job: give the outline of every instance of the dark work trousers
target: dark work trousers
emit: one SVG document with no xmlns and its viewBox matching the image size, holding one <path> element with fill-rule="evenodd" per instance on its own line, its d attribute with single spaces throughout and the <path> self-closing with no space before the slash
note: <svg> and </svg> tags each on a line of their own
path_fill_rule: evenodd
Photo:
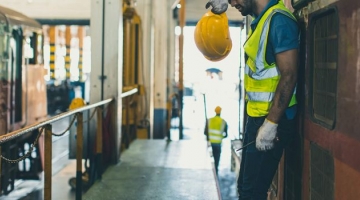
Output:
<svg viewBox="0 0 360 200">
<path fill-rule="evenodd" d="M 279 139 L 275 144 L 273 149 L 266 151 L 258 151 L 254 143 L 246 147 L 242 150 L 242 154 L 239 177 L 237 182 L 238 186 L 239 200 L 267 200 L 267 193 L 282 156 L 283 150 L 288 143 L 294 138 L 295 132 L 295 120 L 287 120 L 285 116 L 279 122 L 277 135 Z M 244 145 L 252 141 L 256 140 L 257 131 L 263 123 L 266 117 L 248 117 L 245 130 Z"/>
<path fill-rule="evenodd" d="M 215 166 L 216 174 L 218 174 L 218 168 L 220 159 L 221 151 L 221 144 L 211 144 L 213 157 L 214 157 Z"/>
</svg>

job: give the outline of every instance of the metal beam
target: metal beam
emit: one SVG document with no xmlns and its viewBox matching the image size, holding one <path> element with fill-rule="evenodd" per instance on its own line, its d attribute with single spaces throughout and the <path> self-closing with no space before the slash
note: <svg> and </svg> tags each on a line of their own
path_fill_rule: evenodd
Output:
<svg viewBox="0 0 360 200">
<path fill-rule="evenodd" d="M 44 25 L 77 25 L 85 26 L 86 25 L 90 25 L 90 19 L 34 19 L 37 21 L 41 24 Z"/>
</svg>

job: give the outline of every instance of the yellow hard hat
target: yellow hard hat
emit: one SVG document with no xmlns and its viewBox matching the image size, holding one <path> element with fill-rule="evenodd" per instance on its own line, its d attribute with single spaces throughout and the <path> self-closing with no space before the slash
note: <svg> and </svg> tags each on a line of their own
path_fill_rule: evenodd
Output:
<svg viewBox="0 0 360 200">
<path fill-rule="evenodd" d="M 220 106 L 217 106 L 215 109 L 215 113 L 218 114 L 220 114 L 222 109 Z"/>
<path fill-rule="evenodd" d="M 215 14 L 210 11 L 208 11 L 198 22 L 195 29 L 194 36 L 195 42 L 197 46 L 200 51 L 204 56 L 206 58 L 211 61 L 219 61 L 223 59 L 228 55 L 231 50 L 232 46 L 232 41 L 230 37 L 228 23 L 228 19 L 226 13 L 219 14 Z"/>
<path fill-rule="evenodd" d="M 70 107 L 69 105 L 69 110 L 73 110 L 81 107 L 86 105 L 86 103 L 84 99 L 80 98 L 74 98 L 71 102 Z"/>
</svg>

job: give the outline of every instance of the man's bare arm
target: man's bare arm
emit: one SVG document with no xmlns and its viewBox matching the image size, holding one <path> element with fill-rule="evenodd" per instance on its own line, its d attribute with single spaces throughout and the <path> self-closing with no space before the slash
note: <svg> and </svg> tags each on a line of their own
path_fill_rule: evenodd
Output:
<svg viewBox="0 0 360 200">
<path fill-rule="evenodd" d="M 280 78 L 275 94 L 272 105 L 268 114 L 267 119 L 275 123 L 279 122 L 281 117 L 284 113 L 290 102 L 297 80 L 297 74 L 298 70 L 297 63 L 298 52 L 296 48 L 288 51 L 282 52 L 276 55 L 276 65 L 278 66 L 280 73 Z"/>
</svg>

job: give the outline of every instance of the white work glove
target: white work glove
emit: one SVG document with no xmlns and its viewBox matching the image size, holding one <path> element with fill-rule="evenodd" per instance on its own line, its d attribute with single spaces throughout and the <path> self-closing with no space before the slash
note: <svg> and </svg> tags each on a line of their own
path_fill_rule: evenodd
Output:
<svg viewBox="0 0 360 200">
<path fill-rule="evenodd" d="M 227 10 L 228 6 L 228 0 L 208 0 L 210 1 L 206 4 L 205 8 L 208 9 L 211 5 L 212 7 L 211 11 L 215 14 L 219 14 L 223 13 Z"/>
<path fill-rule="evenodd" d="M 260 151 L 264 151 L 272 149 L 274 146 L 275 139 L 276 137 L 278 124 L 276 124 L 266 119 L 265 120 L 261 127 L 259 128 L 256 139 L 256 148 Z"/>
</svg>

